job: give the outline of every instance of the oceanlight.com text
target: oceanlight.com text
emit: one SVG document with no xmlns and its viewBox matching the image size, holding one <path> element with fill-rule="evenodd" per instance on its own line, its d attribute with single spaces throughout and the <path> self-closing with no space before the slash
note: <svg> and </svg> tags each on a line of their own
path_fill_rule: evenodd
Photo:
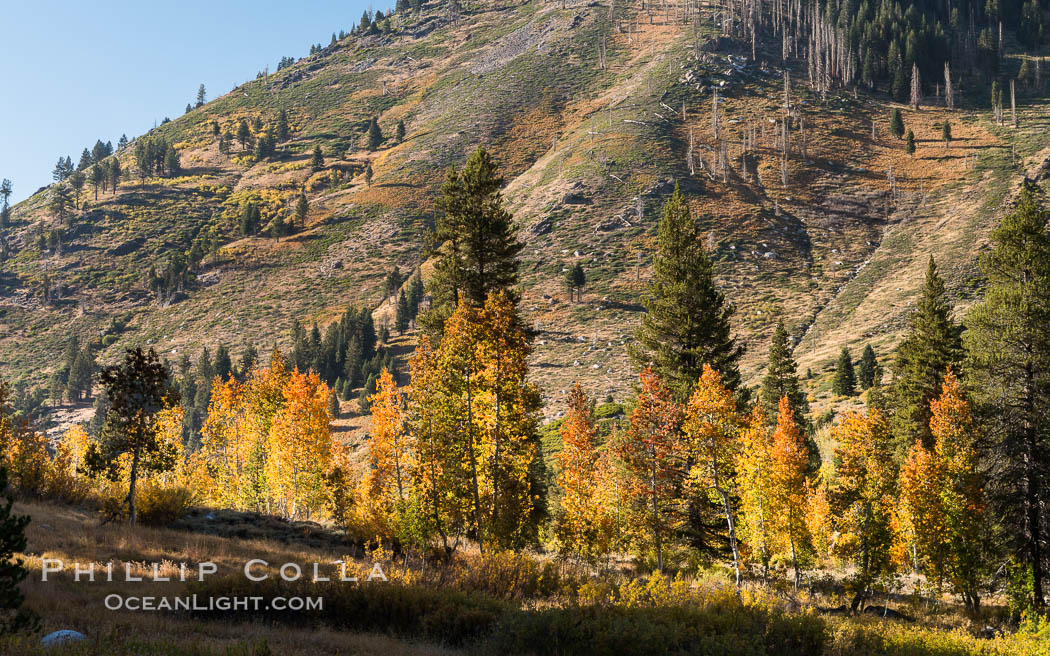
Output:
<svg viewBox="0 0 1050 656">
<path fill-rule="evenodd" d="M 125 596 L 117 594 L 111 594 L 104 599 L 105 607 L 109 610 L 144 611 L 191 611 L 198 612 L 221 611 L 304 611 L 323 610 L 323 597 L 276 597 L 268 599 L 255 596 L 239 596 L 201 597 L 197 595 L 168 597 L 160 596 Z"/>
</svg>

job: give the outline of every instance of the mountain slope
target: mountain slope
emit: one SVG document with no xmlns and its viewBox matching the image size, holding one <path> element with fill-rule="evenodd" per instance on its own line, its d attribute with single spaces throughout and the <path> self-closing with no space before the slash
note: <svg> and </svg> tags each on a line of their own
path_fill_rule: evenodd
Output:
<svg viewBox="0 0 1050 656">
<path fill-rule="evenodd" d="M 175 144 L 184 170 L 175 179 L 126 177 L 117 194 L 103 193 L 77 216 L 60 249 L 38 248 L 39 236 L 57 228 L 43 191 L 14 208 L 11 256 L 0 268 L 0 376 L 44 383 L 70 334 L 103 338 L 100 360 L 110 360 L 126 345 L 146 340 L 172 359 L 224 342 L 237 352 L 243 344 L 288 346 L 292 319 L 325 324 L 351 303 L 374 306 L 378 322 L 393 320 L 382 291 L 385 274 L 396 264 L 403 272 L 420 265 L 444 171 L 482 143 L 500 161 L 508 183 L 504 194 L 528 244 L 523 256 L 523 309 L 537 330 L 533 374 L 549 401 L 557 401 L 576 378 L 594 395 L 624 397 L 634 380 L 625 346 L 639 318 L 660 207 L 677 180 L 701 220 L 728 296 L 738 305 L 737 332 L 748 347 L 743 369 L 751 379 L 761 371 L 766 341 L 779 317 L 800 340 L 797 358 L 816 373 L 811 392 L 826 399 L 827 369 L 844 343 L 858 352 L 869 339 L 884 357 L 897 339 L 929 252 L 941 259 L 960 308 L 978 291 L 974 255 L 1016 179 L 1011 145 L 1020 144 L 1017 160 L 1034 162 L 1047 139 L 1036 126 L 1047 115 L 1038 100 L 1023 106 L 1021 131 L 998 128 L 977 112 L 925 108 L 903 112 L 919 143 L 913 158 L 887 130 L 889 103 L 844 89 L 824 96 L 809 91 L 802 66 L 792 70 L 787 105 L 798 129 L 791 136 L 784 186 L 778 138 L 785 102 L 778 43 L 750 59 L 751 47 L 717 35 L 707 17 L 696 26 L 631 6 L 532 2 L 478 7 L 454 19 L 435 3 L 418 16 L 399 19 L 392 35 L 350 36 L 293 65 L 248 83 L 150 132 Z M 161 304 L 149 290 L 148 274 L 210 230 L 222 245 L 181 294 Z M 228 155 L 221 154 L 211 124 L 232 132 L 241 118 L 272 124 L 281 108 L 287 110 L 293 133 L 274 159 L 259 162 L 236 142 Z M 311 206 L 304 230 L 280 240 L 236 233 L 244 204 L 257 203 L 265 221 L 291 215 L 301 186 Z M 589 276 L 583 303 L 568 303 L 563 271 L 579 261 Z M 365 149 L 367 126 L 374 115 L 387 138 L 375 152 Z M 939 124 L 949 117 L 956 138 L 948 149 L 939 140 Z M 135 171 L 134 142 L 117 154 L 126 172 Z M 311 151 L 319 144 L 325 155 L 324 171 L 311 171 Z M 403 144 L 392 138 L 399 120 L 407 126 Z M 53 292 L 50 303 L 41 298 L 45 279 Z M 363 173 L 370 164 L 375 176 L 369 185 Z"/>
</svg>

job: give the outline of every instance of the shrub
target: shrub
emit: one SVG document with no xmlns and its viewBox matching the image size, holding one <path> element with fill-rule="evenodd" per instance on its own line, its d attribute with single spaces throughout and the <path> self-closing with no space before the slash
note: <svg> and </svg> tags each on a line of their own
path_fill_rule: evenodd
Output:
<svg viewBox="0 0 1050 656">
<path fill-rule="evenodd" d="M 203 596 L 253 596 L 268 600 L 278 597 L 307 596 L 324 597 L 323 608 L 293 613 L 262 610 L 258 612 L 230 611 L 222 615 L 224 620 L 262 620 L 275 623 L 320 622 L 337 629 L 383 632 L 406 637 L 422 638 L 447 644 L 459 645 L 474 641 L 488 634 L 510 608 L 506 603 L 484 595 L 401 585 L 396 583 L 311 582 L 306 580 L 288 582 L 278 578 L 255 582 L 236 576 L 208 580 L 190 585 L 191 592 Z M 215 617 L 205 612 L 204 617 Z"/>
<path fill-rule="evenodd" d="M 693 606 L 666 606 L 637 608 L 589 606 L 576 606 L 507 614 L 486 646 L 488 653 L 525 653 L 536 654 L 598 653 L 618 656 L 646 656 L 660 654 L 717 654 L 726 656 L 764 654 L 808 656 L 821 653 L 825 638 L 824 621 L 817 617 L 804 615 L 790 617 L 738 603 L 728 602 L 701 608 Z"/>
<path fill-rule="evenodd" d="M 167 487 L 150 483 L 146 483 L 141 486 L 141 490 L 136 496 L 136 508 L 139 521 L 147 525 L 160 526 L 166 526 L 185 516 L 194 505 L 194 494 L 190 489 L 180 486 L 173 486 Z"/>
</svg>

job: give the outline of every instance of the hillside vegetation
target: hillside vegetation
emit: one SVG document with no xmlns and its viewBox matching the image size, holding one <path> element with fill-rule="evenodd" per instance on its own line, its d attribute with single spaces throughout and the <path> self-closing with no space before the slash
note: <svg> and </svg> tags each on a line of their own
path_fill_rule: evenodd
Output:
<svg viewBox="0 0 1050 656">
<path fill-rule="evenodd" d="M 437 6 L 394 17 L 392 32 L 349 36 L 159 126 L 115 153 L 124 173 L 118 188 L 92 195 L 90 180 L 67 228 L 50 207 L 48 189 L 13 208 L 0 284 L 0 373 L 42 385 L 70 334 L 102 339 L 98 361 L 110 361 L 128 344 L 147 342 L 172 360 L 224 342 L 235 354 L 250 342 L 262 349 L 290 343 L 292 321 L 328 323 L 352 303 L 374 307 L 377 323 L 393 324 L 392 299 L 384 299 L 383 281 L 395 265 L 406 275 L 425 261 L 436 193 L 448 166 L 459 165 L 479 143 L 490 149 L 508 181 L 504 194 L 527 242 L 523 258 L 523 311 L 537 333 L 532 373 L 549 400 L 561 397 L 574 378 L 599 397 L 628 393 L 632 374 L 625 354 L 648 276 L 658 209 L 677 180 L 702 224 L 721 282 L 738 309 L 734 330 L 749 349 L 743 364 L 748 380 L 760 373 L 765 344 L 778 318 L 786 318 L 802 367 L 815 370 L 812 392 L 824 398 L 838 348 L 872 342 L 881 358 L 892 349 L 919 285 L 928 252 L 945 262 L 951 295 L 959 306 L 970 304 L 978 288 L 974 256 L 1023 165 L 1038 164 L 1044 141 L 1042 100 L 1022 95 L 1018 130 L 993 124 L 979 88 L 957 90 L 961 109 L 946 111 L 941 98 L 927 98 L 919 111 L 855 90 L 818 91 L 807 82 L 805 65 L 789 67 L 788 110 L 802 127 L 792 138 L 783 185 L 778 132 L 786 98 L 778 44 L 758 42 L 756 63 L 748 42 L 716 34 L 702 6 L 699 23 L 677 9 L 660 12 L 627 3 L 474 4 L 455 16 Z M 139 174 L 135 151 L 144 138 L 173 145 L 181 170 L 165 176 Z M 293 217 L 301 188 L 310 207 L 301 228 L 285 238 L 267 237 L 266 226 Z M 918 147 L 912 156 L 889 131 L 889 107 L 900 107 Z M 265 139 L 284 109 L 291 135 L 260 160 L 254 142 Z M 569 302 L 564 271 L 579 263 L 587 273 L 582 302 Z M 239 223 L 249 203 L 261 211 L 252 235 L 242 236 Z M 949 148 L 940 141 L 940 122 L 949 119 L 955 131 Z M 384 138 L 370 151 L 368 129 L 374 116 Z M 242 118 L 251 130 L 244 148 L 236 135 Z M 199 265 L 182 275 L 196 242 Z M 151 270 L 169 281 L 161 292 L 150 281 Z M 1002 69 L 1020 67 L 1019 58 L 1007 55 Z M 216 128 L 231 139 L 221 154 Z M 312 166 L 312 152 L 319 146 L 324 164 Z"/>
</svg>

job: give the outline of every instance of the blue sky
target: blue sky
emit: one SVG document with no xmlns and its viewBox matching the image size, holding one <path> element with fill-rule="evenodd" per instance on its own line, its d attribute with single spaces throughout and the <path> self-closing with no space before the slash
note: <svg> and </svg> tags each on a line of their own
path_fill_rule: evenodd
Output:
<svg viewBox="0 0 1050 656">
<path fill-rule="evenodd" d="M 198 86 L 204 82 L 210 99 L 222 95 L 268 66 L 271 73 L 282 56 L 303 57 L 312 43 L 328 44 L 332 33 L 350 29 L 372 3 L 367 0 L 296 0 L 280 2 L 265 0 L 177 0 L 166 2 L 138 2 L 131 0 L 62 1 L 47 3 L 5 1 L 0 29 L 0 178 L 10 178 L 15 185 L 12 202 L 23 199 L 51 181 L 51 172 L 59 156 L 71 156 L 75 164 L 83 148 L 92 146 L 98 138 L 116 144 L 122 133 L 133 139 L 167 116 L 173 118 L 183 114 L 186 103 L 194 100 Z M 387 2 L 374 4 L 385 11 Z"/>
</svg>

